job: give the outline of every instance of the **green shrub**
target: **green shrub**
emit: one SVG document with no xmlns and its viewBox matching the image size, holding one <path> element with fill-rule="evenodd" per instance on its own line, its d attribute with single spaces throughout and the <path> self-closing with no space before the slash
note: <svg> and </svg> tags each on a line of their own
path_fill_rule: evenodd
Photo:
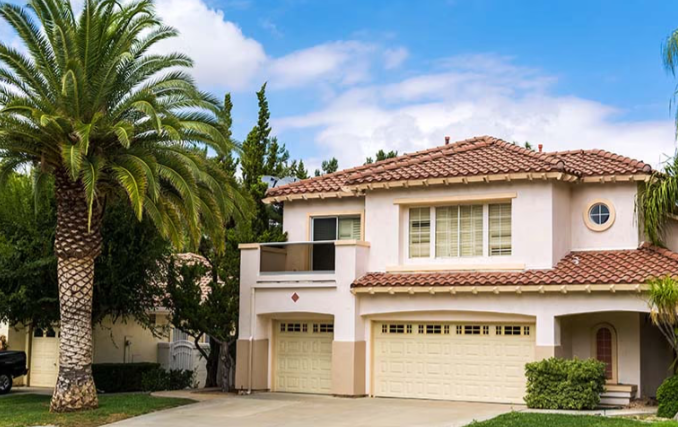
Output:
<svg viewBox="0 0 678 427">
<path fill-rule="evenodd" d="M 167 371 L 161 368 L 159 368 L 143 373 L 141 380 L 143 391 L 154 392 L 154 391 L 175 390 L 180 390 L 192 387 L 194 382 L 195 372 L 188 370 L 173 370 Z"/>
<path fill-rule="evenodd" d="M 657 390 L 657 400 L 659 405 L 657 415 L 664 418 L 673 418 L 678 412 L 678 375 L 675 375 L 666 379 Z"/>
<path fill-rule="evenodd" d="M 587 360 L 550 358 L 546 360 L 526 364 L 527 388 L 527 394 L 524 400 L 529 408 L 542 409 L 573 409 L 578 410 L 595 408 L 600 402 L 600 395 L 604 390 L 605 380 L 605 364 L 599 361 L 591 359 Z"/>
<path fill-rule="evenodd" d="M 142 391 L 142 376 L 147 372 L 160 369 L 160 365 L 156 363 L 109 363 L 105 364 L 96 364 L 92 365 L 92 370 L 96 389 L 107 393 L 128 392 Z"/>
</svg>

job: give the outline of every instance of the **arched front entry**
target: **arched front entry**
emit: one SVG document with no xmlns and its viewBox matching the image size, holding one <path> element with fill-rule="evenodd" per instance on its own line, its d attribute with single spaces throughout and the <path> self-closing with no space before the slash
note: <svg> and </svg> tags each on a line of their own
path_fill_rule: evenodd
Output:
<svg viewBox="0 0 678 427">
<path fill-rule="evenodd" d="M 609 383 L 616 384 L 618 381 L 618 361 L 617 357 L 618 349 L 617 335 L 613 326 L 604 322 L 594 327 L 592 335 L 592 353 L 595 359 L 605 363 L 606 369 L 606 378 Z"/>
</svg>

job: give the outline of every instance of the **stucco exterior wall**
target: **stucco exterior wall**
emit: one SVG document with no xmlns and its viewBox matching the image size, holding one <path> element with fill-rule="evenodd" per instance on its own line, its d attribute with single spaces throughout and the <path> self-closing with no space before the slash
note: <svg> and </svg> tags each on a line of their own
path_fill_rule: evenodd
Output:
<svg viewBox="0 0 678 427">
<path fill-rule="evenodd" d="M 384 271 L 390 266 L 425 264 L 461 264 L 524 263 L 526 268 L 550 268 L 571 250 L 636 249 L 641 241 L 635 214 L 635 197 L 638 184 L 625 182 L 601 184 L 571 184 L 554 181 L 515 181 L 506 182 L 374 190 L 367 192 L 366 196 L 289 202 L 285 204 L 283 228 L 287 233 L 290 241 L 305 241 L 310 239 L 310 217 L 316 215 L 364 212 L 364 239 L 371 244 L 368 266 L 368 271 Z M 409 259 L 408 254 L 408 206 L 394 204 L 394 199 L 455 197 L 503 193 L 514 192 L 518 195 L 512 201 L 512 219 L 513 249 L 512 256 L 439 259 L 434 257 L 425 259 Z M 612 226 L 604 231 L 592 231 L 584 223 L 584 214 L 590 203 L 599 199 L 608 200 L 614 208 L 616 217 Z M 669 247 L 678 247 L 678 221 L 669 240 Z"/>
<path fill-rule="evenodd" d="M 132 320 L 113 323 L 111 318 L 106 318 L 101 325 L 95 325 L 93 332 L 94 354 L 94 363 L 119 363 L 158 362 L 158 342 L 168 342 L 170 338 L 169 329 L 160 337 L 155 337 L 152 332 Z M 166 315 L 156 315 L 156 325 L 161 328 L 166 328 L 169 323 Z M 126 347 L 125 342 L 129 343 Z"/>
<path fill-rule="evenodd" d="M 643 387 L 641 375 L 641 327 L 640 320 L 642 313 L 607 312 L 609 313 L 594 313 L 565 317 L 561 319 L 561 336 L 567 336 L 567 345 L 564 349 L 568 356 L 583 359 L 595 358 L 593 330 L 596 326 L 602 324 L 611 325 L 616 333 L 617 337 L 618 381 L 621 384 L 637 385 L 640 391 Z"/>
<path fill-rule="evenodd" d="M 7 324 L 5 323 L 0 323 L 0 335 L 5 335 L 3 336 L 7 337 L 8 331 L 9 329 Z"/>
<path fill-rule="evenodd" d="M 400 265 L 435 264 L 451 265 L 458 264 L 491 264 L 524 263 L 527 268 L 550 268 L 553 262 L 553 237 L 549 231 L 553 229 L 552 204 L 553 183 L 549 182 L 514 182 L 502 183 L 438 186 L 427 188 L 394 189 L 369 192 L 366 197 L 366 234 L 366 239 L 371 245 L 369 271 L 385 271 L 387 267 Z M 455 197 L 491 195 L 501 193 L 516 193 L 516 197 L 512 199 L 512 223 L 513 247 L 511 256 L 448 258 L 444 259 L 428 258 L 413 259 L 408 257 L 408 206 L 394 204 L 394 199 Z"/>
<path fill-rule="evenodd" d="M 572 250 L 636 249 L 639 245 L 640 240 L 635 211 L 635 198 L 638 188 L 636 183 L 621 182 L 614 184 L 581 184 L 573 186 L 571 192 Z M 583 219 L 587 206 L 596 199 L 607 199 L 615 209 L 616 215 L 615 221 L 609 229 L 600 232 L 590 230 L 585 224 Z"/>
<path fill-rule="evenodd" d="M 657 389 L 666 378 L 672 375 L 671 365 L 674 360 L 673 350 L 659 330 L 653 326 L 651 321 L 648 315 L 641 315 L 640 319 L 641 343 L 640 347 L 641 355 L 641 390 L 643 396 L 656 397 L 656 393 Z"/>
<path fill-rule="evenodd" d="M 571 188 L 568 184 L 562 183 L 554 183 L 552 197 L 552 252 L 553 256 L 552 261 L 552 265 L 557 264 L 559 260 L 568 254 L 572 247 L 571 194 Z"/>
<path fill-rule="evenodd" d="M 665 233 L 663 237 L 664 243 L 667 248 L 675 252 L 678 251 L 678 219 L 669 219 L 665 225 Z"/>
<path fill-rule="evenodd" d="M 365 199 L 362 197 L 349 197 L 351 198 L 333 199 L 315 199 L 306 201 L 302 200 L 286 203 L 284 204 L 283 217 L 283 231 L 288 233 L 288 241 L 295 242 L 312 240 L 310 233 L 310 224 L 309 217 L 315 216 L 362 213 L 365 209 Z"/>
</svg>

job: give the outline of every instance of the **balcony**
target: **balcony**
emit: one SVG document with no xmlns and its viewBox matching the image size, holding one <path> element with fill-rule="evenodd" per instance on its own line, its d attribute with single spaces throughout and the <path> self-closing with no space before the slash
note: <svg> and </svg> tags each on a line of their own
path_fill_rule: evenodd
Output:
<svg viewBox="0 0 678 427">
<path fill-rule="evenodd" d="M 336 240 L 338 241 L 300 242 L 280 242 L 245 244 L 240 245 L 241 253 L 241 280 L 263 283 L 298 281 L 324 281 L 353 280 L 366 271 L 369 252 L 369 243 L 353 240 Z"/>
<path fill-rule="evenodd" d="M 336 254 L 335 241 L 322 241 L 320 242 L 300 242 L 266 243 L 260 244 L 260 273 L 265 274 L 296 273 L 303 273 L 312 272 L 320 274 L 330 274 L 334 273 L 336 266 Z"/>
</svg>

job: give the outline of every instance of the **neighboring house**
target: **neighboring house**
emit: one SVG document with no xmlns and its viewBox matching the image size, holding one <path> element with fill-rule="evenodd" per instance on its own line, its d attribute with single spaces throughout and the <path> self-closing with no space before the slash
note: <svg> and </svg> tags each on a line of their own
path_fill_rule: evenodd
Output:
<svg viewBox="0 0 678 427">
<path fill-rule="evenodd" d="M 653 396 L 659 384 L 668 375 L 673 353 L 651 322 L 643 292 L 647 278 L 678 273 L 678 254 L 644 244 L 635 214 L 636 191 L 652 174 L 650 165 L 601 150 L 581 150 L 553 153 L 536 152 L 490 137 L 479 137 L 270 189 L 266 201 L 284 203 L 283 227 L 289 243 L 242 244 L 239 338 L 237 348 L 237 388 L 353 396 L 373 396 L 523 403 L 525 363 L 550 357 L 595 358 L 606 363 L 608 386 L 605 403 L 627 403 L 631 397 Z"/>
<path fill-rule="evenodd" d="M 155 321 L 155 333 L 132 319 L 127 321 L 119 320 L 115 322 L 109 317 L 93 328 L 93 363 L 125 363 L 148 362 L 159 363 L 166 368 L 196 368 L 196 380 L 199 385 L 204 384 L 206 375 L 205 362 L 199 355 L 193 340 L 180 330 L 176 330 L 170 325 L 169 312 L 164 308 L 160 307 L 151 314 Z M 38 387 L 53 387 L 56 382 L 58 370 L 58 327 L 44 329 L 18 326 L 8 328 L 8 343 L 11 350 L 21 350 L 26 352 L 28 357 L 29 372 L 27 376 L 17 379 L 17 385 L 26 385 Z M 178 258 L 184 263 L 207 262 L 202 256 L 194 254 L 177 254 Z M 204 293 L 209 291 L 209 276 L 200 282 Z"/>
</svg>

